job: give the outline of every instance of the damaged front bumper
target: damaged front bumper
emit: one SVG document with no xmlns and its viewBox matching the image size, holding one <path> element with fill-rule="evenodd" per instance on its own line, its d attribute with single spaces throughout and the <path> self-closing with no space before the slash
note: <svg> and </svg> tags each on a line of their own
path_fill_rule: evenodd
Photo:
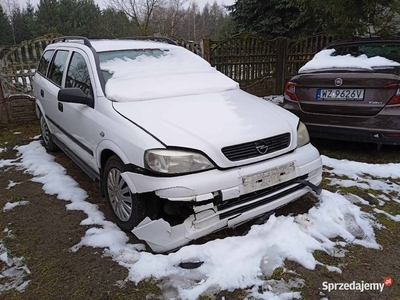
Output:
<svg viewBox="0 0 400 300">
<path fill-rule="evenodd" d="M 175 249 L 203 236 L 224 228 L 237 226 L 297 199 L 313 189 L 318 192 L 316 185 L 319 185 L 322 179 L 322 165 L 319 153 L 312 145 L 308 144 L 288 154 L 267 161 L 227 170 L 212 170 L 200 173 L 174 177 L 151 177 L 131 172 L 126 172 L 122 175 L 133 193 L 144 193 L 153 192 L 160 198 L 172 203 L 187 203 L 192 205 L 193 211 L 182 223 L 174 226 L 162 218 L 154 220 L 147 217 L 136 227 L 132 231 L 138 238 L 145 241 L 156 252 L 165 252 Z M 267 177 L 278 176 L 278 179 L 273 179 L 274 184 L 263 186 L 262 180 L 271 180 Z M 284 170 L 277 175 L 269 170 Z"/>
</svg>

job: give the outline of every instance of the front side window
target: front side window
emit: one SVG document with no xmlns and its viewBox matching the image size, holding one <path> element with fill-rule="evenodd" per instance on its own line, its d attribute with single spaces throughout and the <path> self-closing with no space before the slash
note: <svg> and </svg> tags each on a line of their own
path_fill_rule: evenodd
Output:
<svg viewBox="0 0 400 300">
<path fill-rule="evenodd" d="M 60 50 L 55 53 L 55 56 L 52 63 L 51 62 L 48 78 L 52 81 L 59 86 L 61 86 L 61 84 L 63 73 L 65 69 L 66 62 L 69 52 L 65 50 Z"/>
<path fill-rule="evenodd" d="M 44 76 L 46 76 L 47 69 L 50 63 L 51 58 L 54 52 L 54 50 L 47 50 L 42 56 L 40 60 L 40 62 L 37 71 Z"/>
<path fill-rule="evenodd" d="M 84 58 L 80 53 L 74 52 L 71 59 L 67 74 L 66 80 L 65 87 L 75 87 L 79 88 L 87 95 L 92 94 L 92 87 L 88 68 Z"/>
</svg>

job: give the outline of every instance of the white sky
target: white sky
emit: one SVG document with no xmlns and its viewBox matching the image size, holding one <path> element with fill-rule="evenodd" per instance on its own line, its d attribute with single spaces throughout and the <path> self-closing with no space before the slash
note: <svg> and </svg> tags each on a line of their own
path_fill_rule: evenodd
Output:
<svg viewBox="0 0 400 300">
<path fill-rule="evenodd" d="M 202 9 L 204 6 L 207 2 L 211 4 L 215 1 L 213 0 L 193 0 L 196 1 Z M 216 0 L 219 4 L 230 5 L 231 5 L 236 1 L 234 0 Z M 95 0 L 96 3 L 102 8 L 106 7 L 107 0 Z M 21 6 L 25 6 L 27 1 L 28 0 L 17 0 L 15 1 L 21 5 Z M 36 7 L 40 0 L 30 0 L 30 3 L 34 6 Z M 5 0 L 0 0 L 0 3 L 3 4 L 7 1 Z"/>
</svg>

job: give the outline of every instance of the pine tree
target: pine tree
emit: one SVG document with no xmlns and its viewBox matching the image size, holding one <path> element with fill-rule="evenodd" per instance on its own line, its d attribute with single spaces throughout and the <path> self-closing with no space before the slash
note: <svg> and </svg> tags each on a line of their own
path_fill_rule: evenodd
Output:
<svg viewBox="0 0 400 300">
<path fill-rule="evenodd" d="M 8 18 L 1 5 L 0 6 L 0 45 L 8 45 L 13 44 L 12 28 Z"/>
</svg>

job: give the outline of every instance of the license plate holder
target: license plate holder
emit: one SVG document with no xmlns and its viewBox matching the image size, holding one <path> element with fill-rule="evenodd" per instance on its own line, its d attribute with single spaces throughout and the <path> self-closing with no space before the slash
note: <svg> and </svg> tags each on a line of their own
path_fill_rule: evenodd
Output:
<svg viewBox="0 0 400 300">
<path fill-rule="evenodd" d="M 279 166 L 262 172 L 242 177 L 242 193 L 245 194 L 264 189 L 275 185 L 292 179 L 296 177 L 295 166 L 294 162 L 290 162 L 290 163 Z"/>
<path fill-rule="evenodd" d="M 364 98 L 364 89 L 319 89 L 317 90 L 316 99 L 319 101 L 327 100 L 352 101 L 362 101 Z"/>
</svg>

